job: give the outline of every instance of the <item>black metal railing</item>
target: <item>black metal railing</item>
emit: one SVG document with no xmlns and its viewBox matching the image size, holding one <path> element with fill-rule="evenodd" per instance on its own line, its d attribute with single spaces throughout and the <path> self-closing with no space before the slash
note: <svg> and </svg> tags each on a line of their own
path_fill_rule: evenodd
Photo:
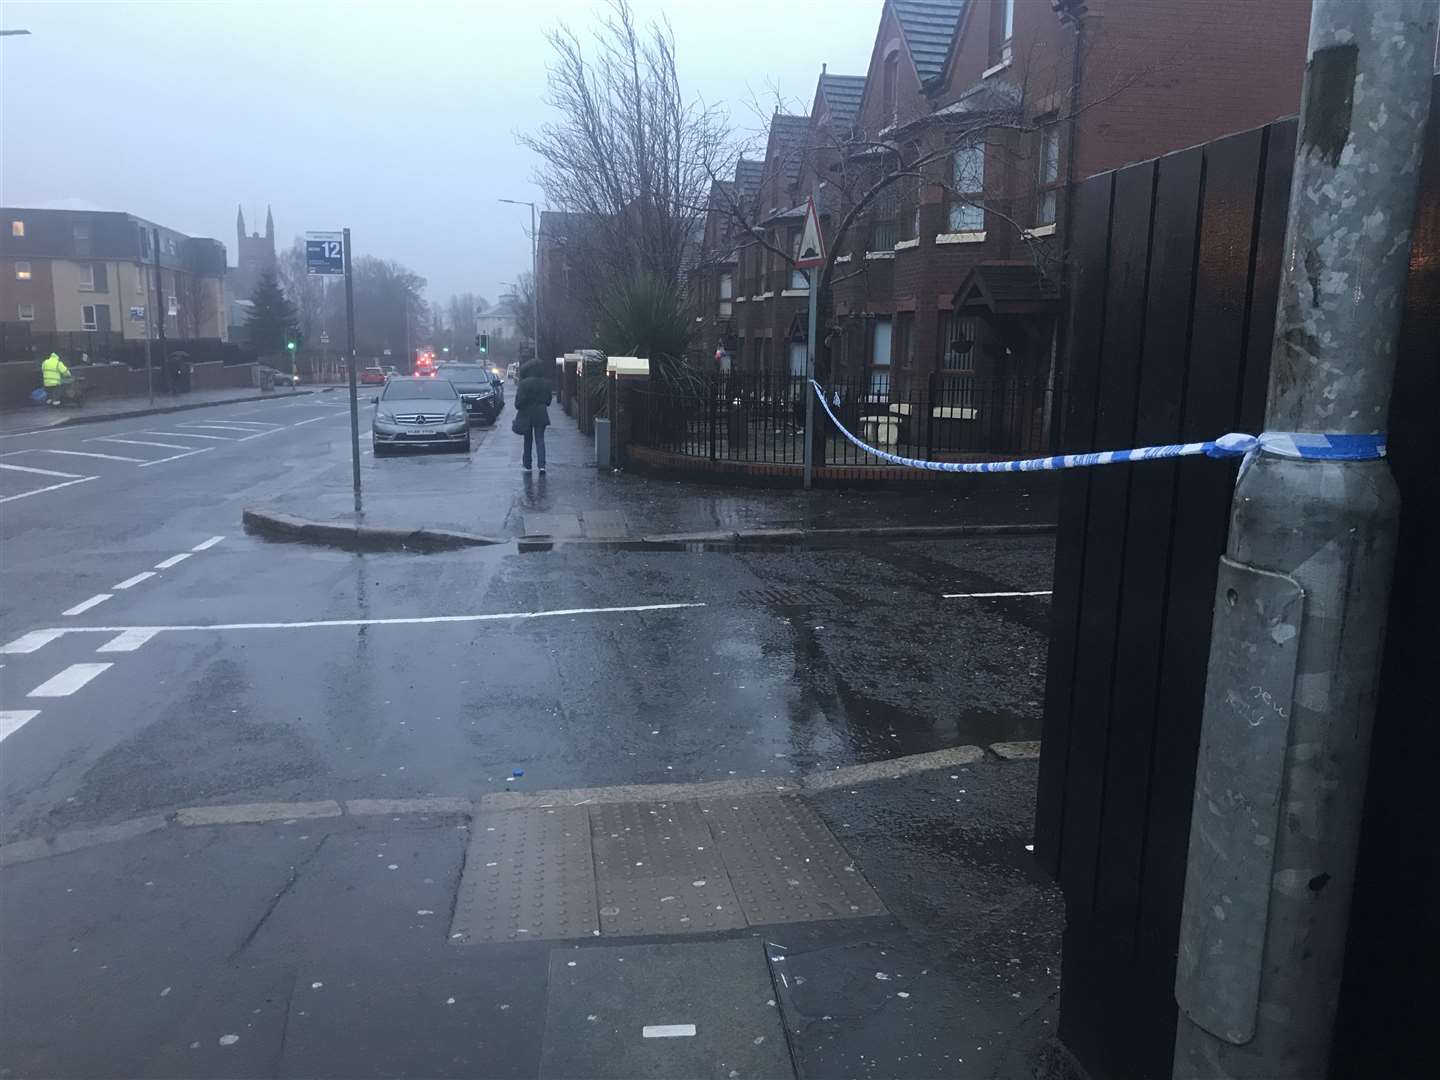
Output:
<svg viewBox="0 0 1440 1080">
<path fill-rule="evenodd" d="M 1060 389 L 1045 379 L 944 372 L 936 374 L 907 390 L 896 389 L 885 376 L 829 381 L 825 387 L 826 399 L 842 424 L 866 443 L 899 456 L 929 460 L 973 460 L 984 455 L 1004 458 L 1054 452 L 1060 415 Z M 791 464 L 803 462 L 806 383 L 802 378 L 726 373 L 706 376 L 684 385 L 635 387 L 630 393 L 632 443 L 658 450 L 714 460 Z M 824 436 L 824 463 L 851 466 L 877 466 L 889 463 L 849 443 L 816 405 L 817 423 Z"/>
</svg>

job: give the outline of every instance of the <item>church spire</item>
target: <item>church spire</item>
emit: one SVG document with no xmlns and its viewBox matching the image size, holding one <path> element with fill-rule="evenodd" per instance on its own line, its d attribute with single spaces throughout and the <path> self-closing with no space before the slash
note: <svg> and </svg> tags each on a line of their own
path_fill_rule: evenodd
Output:
<svg viewBox="0 0 1440 1080">
<path fill-rule="evenodd" d="M 273 241 L 274 233 L 273 216 L 269 204 L 267 204 L 266 228 L 265 235 L 267 240 Z"/>
<path fill-rule="evenodd" d="M 245 240 L 245 224 L 243 214 L 243 206 L 237 205 L 237 235 L 240 241 Z"/>
</svg>

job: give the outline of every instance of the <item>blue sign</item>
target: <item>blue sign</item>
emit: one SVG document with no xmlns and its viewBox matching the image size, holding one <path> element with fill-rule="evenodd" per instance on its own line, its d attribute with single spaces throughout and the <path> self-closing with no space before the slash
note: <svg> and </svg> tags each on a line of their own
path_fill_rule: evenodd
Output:
<svg viewBox="0 0 1440 1080">
<path fill-rule="evenodd" d="M 313 275 L 344 275 L 344 248 L 343 233 L 339 231 L 307 232 L 305 238 L 306 273 Z"/>
</svg>

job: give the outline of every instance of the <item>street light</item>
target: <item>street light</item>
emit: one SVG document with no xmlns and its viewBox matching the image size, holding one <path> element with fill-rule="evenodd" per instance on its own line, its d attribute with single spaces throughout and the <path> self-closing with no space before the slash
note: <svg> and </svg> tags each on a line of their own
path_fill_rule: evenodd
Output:
<svg viewBox="0 0 1440 1080">
<path fill-rule="evenodd" d="M 531 214 L 532 252 L 532 279 L 533 301 L 532 322 L 534 353 L 533 360 L 540 361 L 540 338 L 539 334 L 540 318 L 541 285 L 538 270 L 538 232 L 536 228 L 536 205 L 532 202 L 501 198 L 499 202 L 507 204 L 529 206 Z"/>
</svg>

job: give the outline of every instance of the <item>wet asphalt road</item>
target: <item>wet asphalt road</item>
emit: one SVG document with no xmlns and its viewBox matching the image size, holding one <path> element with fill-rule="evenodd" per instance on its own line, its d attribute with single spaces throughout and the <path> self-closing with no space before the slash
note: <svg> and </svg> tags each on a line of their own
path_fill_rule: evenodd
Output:
<svg viewBox="0 0 1440 1080">
<path fill-rule="evenodd" d="M 0 644 L 29 643 L 0 656 L 0 840 L 46 835 L 200 804 L 489 794 L 522 768 L 519 790 L 784 775 L 960 745 L 1039 737 L 1047 598 L 944 596 L 1048 589 L 1053 545 L 1044 537 L 909 541 L 813 548 L 639 550 L 590 544 L 522 552 L 513 544 L 439 555 L 357 555 L 254 539 L 238 529 L 242 506 L 321 489 L 347 470 L 348 417 L 339 394 L 76 427 L 0 441 L 0 509 Z M 557 997 L 555 973 L 574 942 L 457 951 L 446 935 L 465 856 L 464 819 L 440 816 L 167 830 L 3 870 L 0 1075 L 564 1075 L 553 1056 L 589 1030 L 589 1007 Z M 820 796 L 814 804 L 891 910 L 887 919 L 790 926 L 782 936 L 805 983 L 774 985 L 800 1075 L 1031 1075 L 1027 1057 L 1052 1016 L 1060 906 L 1027 860 L 1034 763 L 989 762 Z M 500 431 L 478 431 L 474 454 L 363 462 L 370 485 L 455 476 L 454 500 L 489 499 L 497 521 L 531 506 L 503 420 Z M 581 466 L 551 459 L 549 512 L 568 508 Z M 722 977 L 696 954 L 673 953 L 696 986 Z M 747 931 L 747 973 L 764 972 L 759 935 Z M 623 501 L 635 484 L 615 484 L 616 509 L 643 518 Z M 620 1030 L 657 1018 L 635 1012 Z M 723 1034 L 750 1048 L 749 1031 Z M 675 1074 L 660 1056 L 653 1075 Z"/>
<path fill-rule="evenodd" d="M 6 838 L 208 802 L 479 794 L 503 788 L 513 769 L 523 769 L 522 789 L 719 779 L 801 771 L 965 744 L 1038 737 L 1047 612 L 1046 598 L 944 599 L 941 594 L 1048 589 L 1053 542 L 1045 538 L 912 541 L 817 550 L 639 551 L 577 545 L 521 554 L 512 545 L 441 555 L 355 555 L 251 539 L 237 529 L 241 505 L 261 492 L 296 491 L 344 458 L 348 431 L 342 403 L 297 400 L 70 429 L 4 443 L 0 453 L 31 447 L 167 456 L 183 452 L 100 440 L 168 441 L 139 429 L 230 439 L 233 432 L 268 432 L 260 438 L 195 443 L 207 452 L 141 470 L 131 463 L 30 453 L 0 459 L 99 473 L 100 479 L 3 505 L 4 589 L 0 642 L 51 627 L 72 631 L 31 651 L 3 656 L 0 710 L 38 713 L 4 739 L 0 792 Z M 65 696 L 29 696 L 74 665 L 111 664 Z M 453 617 L 575 610 L 577 615 L 470 622 Z M 394 462 L 401 468 L 449 467 L 439 458 Z M 602 609 L 674 604 L 695 606 L 630 613 Z M 110 598 L 70 617 L 60 613 L 107 592 Z M 330 620 L 404 620 L 380 625 L 326 625 Z M 147 571 L 156 575 L 122 590 L 114 586 Z M 483 440 L 475 454 L 509 452 Z M 189 557 L 160 571 L 151 568 L 185 552 Z"/>
</svg>

